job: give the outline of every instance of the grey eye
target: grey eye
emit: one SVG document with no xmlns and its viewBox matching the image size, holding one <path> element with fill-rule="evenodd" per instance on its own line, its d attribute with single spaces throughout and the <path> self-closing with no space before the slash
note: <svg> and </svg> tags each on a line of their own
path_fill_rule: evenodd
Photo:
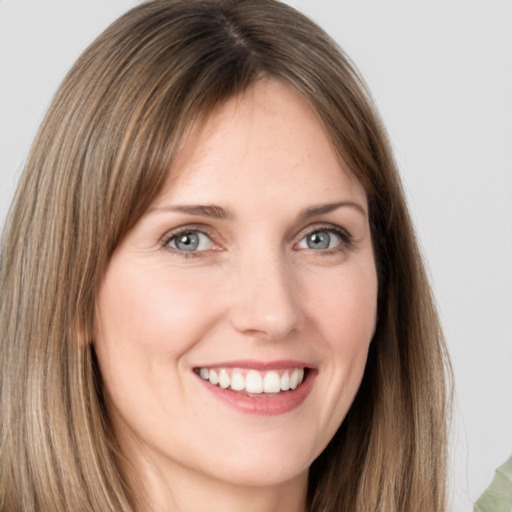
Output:
<svg viewBox="0 0 512 512">
<path fill-rule="evenodd" d="M 168 243 L 169 246 L 179 251 L 186 252 L 202 251 L 210 249 L 213 244 L 210 238 L 205 233 L 191 231 L 191 232 L 180 233 L 172 237 Z"/>
<path fill-rule="evenodd" d="M 311 232 L 302 239 L 300 241 L 296 246 L 300 249 L 308 249 L 316 251 L 321 251 L 335 248 L 343 243 L 343 237 L 335 231 L 330 229 L 320 229 L 317 231 Z"/>
<path fill-rule="evenodd" d="M 331 234 L 325 231 L 320 231 L 308 235 L 306 238 L 306 242 L 309 249 L 324 250 L 329 248 L 331 240 Z"/>
<path fill-rule="evenodd" d="M 198 234 L 194 233 L 192 234 L 187 234 L 181 235 L 177 237 L 175 243 L 177 249 L 185 251 L 195 251 L 199 245 L 199 239 Z"/>
</svg>

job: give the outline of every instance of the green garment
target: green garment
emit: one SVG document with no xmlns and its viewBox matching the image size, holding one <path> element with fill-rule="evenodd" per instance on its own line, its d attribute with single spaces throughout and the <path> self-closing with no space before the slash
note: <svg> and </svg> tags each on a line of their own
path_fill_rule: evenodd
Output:
<svg viewBox="0 0 512 512">
<path fill-rule="evenodd" d="M 506 463 L 497 469 L 494 479 L 491 484 L 479 498 L 474 507 L 473 512 L 512 512 L 512 456 Z"/>
</svg>

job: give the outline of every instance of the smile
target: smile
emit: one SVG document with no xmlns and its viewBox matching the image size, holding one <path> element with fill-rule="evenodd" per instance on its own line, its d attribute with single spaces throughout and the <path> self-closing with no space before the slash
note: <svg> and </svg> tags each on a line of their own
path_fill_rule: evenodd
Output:
<svg viewBox="0 0 512 512">
<path fill-rule="evenodd" d="M 250 395 L 266 395 L 266 396 L 296 389 L 303 382 L 307 369 L 301 368 L 294 368 L 279 370 L 260 371 L 255 369 L 233 368 L 209 368 L 204 367 L 196 369 L 196 372 L 202 379 L 222 389 L 230 389 L 234 391 L 243 392 Z"/>
<path fill-rule="evenodd" d="M 203 365 L 192 368 L 199 382 L 205 390 L 219 401 L 241 413 L 263 416 L 274 416 L 289 413 L 298 408 L 305 402 L 313 386 L 319 372 L 317 368 L 311 367 L 299 361 L 285 360 L 269 362 L 253 361 L 236 361 L 209 366 Z"/>
</svg>

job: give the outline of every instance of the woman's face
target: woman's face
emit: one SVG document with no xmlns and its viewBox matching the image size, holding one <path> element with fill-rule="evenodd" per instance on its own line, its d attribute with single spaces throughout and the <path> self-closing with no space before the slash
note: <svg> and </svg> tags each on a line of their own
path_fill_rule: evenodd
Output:
<svg viewBox="0 0 512 512">
<path fill-rule="evenodd" d="M 377 283 L 365 192 L 336 156 L 319 121 L 301 97 L 277 81 L 262 81 L 241 97 L 231 99 L 185 137 L 165 188 L 116 250 L 108 266 L 98 299 L 95 347 L 116 433 L 129 456 L 153 474 L 182 475 L 243 485 L 276 485 L 306 478 L 308 468 L 335 433 L 352 402 L 361 380 L 376 320 Z"/>
</svg>

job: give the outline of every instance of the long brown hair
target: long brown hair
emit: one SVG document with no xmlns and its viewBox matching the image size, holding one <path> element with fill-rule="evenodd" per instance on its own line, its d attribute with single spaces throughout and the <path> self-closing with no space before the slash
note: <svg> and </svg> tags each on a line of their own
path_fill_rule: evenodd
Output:
<svg viewBox="0 0 512 512">
<path fill-rule="evenodd" d="M 449 366 L 437 315 L 386 135 L 362 81 L 345 55 L 322 30 L 294 9 L 273 0 L 156 0 L 137 6 L 111 25 L 82 55 L 62 83 L 36 137 L 10 213 L 2 245 L 0 276 L 1 387 L 0 404 L 0 509 L 7 512 L 62 511 L 132 511 L 136 506 L 134 489 L 109 425 L 92 344 L 96 295 L 112 252 L 156 196 L 167 176 L 184 130 L 196 119 L 266 76 L 281 80 L 298 92 L 316 111 L 339 154 L 366 189 L 379 278 L 378 323 L 361 387 L 347 416 L 332 441 L 311 467 L 307 508 L 312 512 L 379 512 L 445 511 L 445 472 Z"/>
</svg>

